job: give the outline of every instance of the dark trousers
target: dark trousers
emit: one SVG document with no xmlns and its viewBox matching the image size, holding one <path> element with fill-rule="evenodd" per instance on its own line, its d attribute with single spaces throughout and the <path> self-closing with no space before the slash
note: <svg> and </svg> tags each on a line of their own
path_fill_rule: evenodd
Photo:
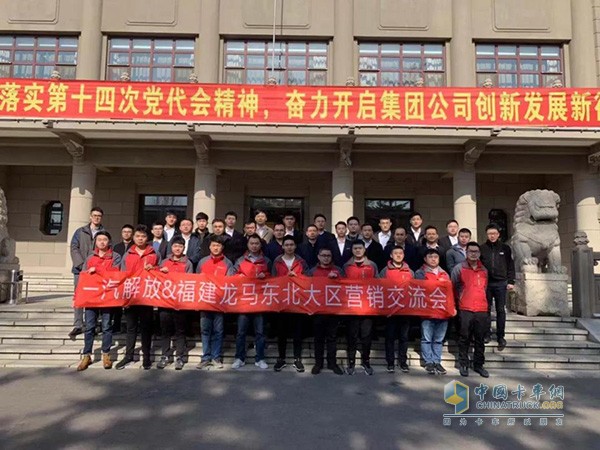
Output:
<svg viewBox="0 0 600 450">
<path fill-rule="evenodd" d="M 277 317 L 276 324 L 278 340 L 278 353 L 279 359 L 285 360 L 286 356 L 287 339 L 291 336 L 293 340 L 293 345 L 294 359 L 301 359 L 302 353 L 302 338 L 303 326 L 302 322 L 304 318 L 301 314 L 280 313 Z"/>
<path fill-rule="evenodd" d="M 119 307 L 114 309 L 112 331 L 113 332 L 120 332 L 122 323 L 123 309 L 124 308 Z"/>
<path fill-rule="evenodd" d="M 171 349 L 171 337 L 175 343 L 176 356 L 180 358 L 184 356 L 186 348 L 186 341 L 185 337 L 187 320 L 187 316 L 186 311 L 181 311 L 159 308 L 159 313 L 161 333 L 161 339 L 162 355 L 167 356 Z"/>
<path fill-rule="evenodd" d="M 507 283 L 506 281 L 499 282 L 489 282 L 486 293 L 487 294 L 488 310 L 491 314 L 493 303 L 495 301 L 496 315 L 496 328 L 497 326 L 496 334 L 498 340 L 505 337 L 506 309 Z M 489 315 L 488 320 L 487 331 L 488 335 L 491 334 L 491 315 Z"/>
<path fill-rule="evenodd" d="M 460 316 L 459 358 L 459 362 L 461 366 L 469 366 L 469 358 L 468 354 L 471 340 L 473 338 L 474 348 L 473 363 L 474 367 L 483 367 L 485 360 L 484 354 L 485 348 L 484 340 L 488 325 L 489 313 L 485 312 L 475 312 L 462 310 L 459 312 Z"/>
<path fill-rule="evenodd" d="M 385 347 L 386 361 L 388 365 L 393 365 L 395 361 L 395 341 L 398 340 L 398 360 L 400 364 L 406 363 L 408 358 L 407 355 L 409 335 L 410 325 L 410 316 L 393 316 L 386 319 L 385 334 Z"/>
<path fill-rule="evenodd" d="M 349 317 L 347 320 L 347 357 L 350 364 L 355 364 L 357 345 L 359 338 L 361 342 L 361 362 L 368 362 L 370 359 L 370 355 L 372 340 L 372 328 L 373 320 L 369 317 Z"/>
<path fill-rule="evenodd" d="M 153 313 L 153 307 L 149 306 L 131 306 L 126 309 L 126 343 L 125 358 L 133 358 L 138 330 L 141 334 L 142 350 L 145 362 L 150 360 L 150 352 L 152 337 Z"/>
<path fill-rule="evenodd" d="M 327 365 L 332 366 L 336 364 L 337 344 L 337 332 L 339 324 L 339 320 L 337 316 L 333 315 L 314 315 L 314 340 L 315 364 L 323 365 L 325 346 L 327 347 Z"/>
</svg>

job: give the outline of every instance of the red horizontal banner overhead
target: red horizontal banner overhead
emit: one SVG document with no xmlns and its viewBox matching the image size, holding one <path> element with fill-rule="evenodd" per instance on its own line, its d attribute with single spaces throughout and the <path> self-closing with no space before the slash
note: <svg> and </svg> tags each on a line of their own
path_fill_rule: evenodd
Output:
<svg viewBox="0 0 600 450">
<path fill-rule="evenodd" d="M 322 87 L 209 84 L 132 83 L 128 82 L 35 80 L 27 79 L 0 79 L 0 118 L 28 118 L 94 120 L 242 123 L 272 124 L 420 126 L 454 127 L 514 126 L 600 128 L 600 90 L 589 88 L 557 89 L 415 88 L 328 86 Z"/>
<path fill-rule="evenodd" d="M 238 276 L 224 277 L 195 274 L 164 273 L 155 270 L 144 271 L 132 275 L 120 272 L 107 272 L 102 275 L 82 273 L 76 290 L 74 303 L 76 307 L 110 307 L 144 305 L 184 310 L 199 310 L 235 313 L 284 312 L 310 314 L 371 315 L 409 315 L 444 319 L 456 315 L 452 283 L 416 280 L 400 283 L 387 279 L 357 280 L 335 280 L 322 277 L 277 277 L 264 280 L 253 280 Z"/>
</svg>

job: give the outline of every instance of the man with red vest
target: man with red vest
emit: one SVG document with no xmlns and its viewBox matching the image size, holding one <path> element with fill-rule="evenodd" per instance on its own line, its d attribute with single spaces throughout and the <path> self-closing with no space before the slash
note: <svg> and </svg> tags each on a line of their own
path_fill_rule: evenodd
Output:
<svg viewBox="0 0 600 450">
<path fill-rule="evenodd" d="M 276 321 L 276 326 L 278 338 L 278 358 L 274 367 L 275 372 L 280 372 L 286 365 L 286 351 L 288 334 L 291 330 L 293 340 L 294 362 L 293 366 L 296 371 L 300 373 L 306 371 L 302 362 L 302 328 L 304 316 L 300 314 L 278 313 Z M 305 261 L 295 253 L 297 246 L 294 236 L 288 235 L 283 238 L 282 248 L 284 253 L 276 258 L 273 263 L 272 272 L 272 276 L 287 277 L 293 277 L 304 275 L 308 269 Z"/>
<path fill-rule="evenodd" d="M 338 375 L 342 375 L 343 373 L 336 360 L 337 348 L 337 332 L 339 324 L 339 319 L 336 315 L 320 314 L 314 315 L 314 344 L 315 364 L 310 372 L 314 375 L 319 374 L 323 368 L 323 364 L 325 345 L 327 346 L 327 369 L 331 370 Z M 324 277 L 335 280 L 343 277 L 343 273 L 341 269 L 333 265 L 333 255 L 331 249 L 327 247 L 323 247 L 319 249 L 318 256 L 319 263 L 308 272 L 307 276 L 318 277 Z"/>
<path fill-rule="evenodd" d="M 171 350 L 171 339 L 172 335 L 175 343 L 176 351 L 175 370 L 182 370 L 184 366 L 184 359 L 186 348 L 186 341 L 185 337 L 186 325 L 186 311 L 167 308 L 159 308 L 159 315 L 161 331 L 161 337 L 162 355 L 157 365 L 157 369 L 164 369 L 168 364 L 169 359 L 168 356 Z M 184 237 L 180 235 L 175 235 L 170 242 L 170 247 L 171 253 L 160 265 L 160 271 L 164 273 L 193 273 L 193 263 L 184 253 L 186 242 Z"/>
<path fill-rule="evenodd" d="M 423 319 L 421 323 L 421 351 L 427 373 L 431 375 L 447 373 L 446 369 L 441 365 L 441 360 L 443 348 L 443 343 L 446 333 L 448 325 L 448 320 L 442 319 Z M 424 260 L 424 265 L 415 274 L 415 279 L 434 281 L 450 281 L 450 277 L 440 266 L 440 262 L 441 258 L 438 250 L 434 248 L 429 248 L 425 251 Z"/>
<path fill-rule="evenodd" d="M 197 366 L 198 369 L 204 369 L 213 366 L 218 369 L 223 369 L 223 360 L 222 349 L 224 333 L 224 314 L 219 312 L 205 311 L 201 311 L 201 330 L 203 355 L 200 362 Z M 210 255 L 201 259 L 198 265 L 197 272 L 215 276 L 228 276 L 233 274 L 233 266 L 229 259 L 225 257 L 224 253 L 225 243 L 225 237 L 220 235 L 212 235 L 208 238 Z"/>
<path fill-rule="evenodd" d="M 486 292 L 488 281 L 488 272 L 480 260 L 480 246 L 475 242 L 469 242 L 466 249 L 466 261 L 455 267 L 452 273 L 452 279 L 455 289 L 458 294 L 458 303 L 460 328 L 459 347 L 460 376 L 468 377 L 469 365 L 469 358 L 468 354 L 471 338 L 474 342 L 473 369 L 484 378 L 489 377 L 489 373 L 483 366 L 485 362 L 484 352 L 486 347 L 484 341 L 489 323 L 489 312 Z"/>
<path fill-rule="evenodd" d="M 246 349 L 246 338 L 247 330 L 251 320 L 254 326 L 256 355 L 255 358 L 255 365 L 261 369 L 267 369 L 268 365 L 265 360 L 265 348 L 264 319 L 263 314 L 239 314 L 238 316 L 235 359 L 232 365 L 232 369 L 239 369 L 245 365 Z M 249 279 L 259 280 L 263 280 L 271 275 L 271 262 L 263 256 L 262 249 L 262 239 L 257 235 L 253 235 L 248 238 L 247 247 L 247 252 L 235 262 L 233 273 Z"/>
<path fill-rule="evenodd" d="M 85 317 L 86 329 L 84 339 L 83 357 L 76 371 L 82 371 L 87 369 L 92 363 L 92 353 L 97 319 L 101 316 L 102 326 L 102 360 L 104 369 L 112 369 L 112 363 L 109 353 L 112 342 L 112 333 L 111 320 L 114 312 L 114 308 L 85 308 Z M 121 256 L 111 250 L 111 237 L 108 232 L 103 230 L 97 232 L 94 239 L 94 251 L 92 255 L 88 257 L 82 267 L 82 271 L 91 274 L 96 273 L 100 275 L 106 272 L 113 271 L 119 271 L 119 266 L 121 262 Z"/>
<path fill-rule="evenodd" d="M 405 315 L 396 315 L 386 318 L 385 337 L 385 349 L 387 365 L 387 370 L 390 374 L 395 372 L 395 357 L 394 353 L 395 341 L 398 340 L 398 361 L 401 371 L 405 373 L 409 372 L 407 353 L 410 327 L 410 317 Z M 394 247 L 391 252 L 391 258 L 388 262 L 386 267 L 381 271 L 379 277 L 393 280 L 399 283 L 403 283 L 414 278 L 414 274 L 408 265 L 404 260 L 404 249 L 401 247 Z"/>
<path fill-rule="evenodd" d="M 153 307 L 136 305 L 126 308 L 126 346 L 125 355 L 123 359 L 117 363 L 116 368 L 118 371 L 132 365 L 138 329 L 141 333 L 143 360 L 142 366 L 145 370 L 149 370 L 152 365 L 150 354 L 151 343 L 152 339 Z M 158 255 L 152 246 L 148 244 L 149 236 L 148 228 L 144 225 L 136 225 L 134 232 L 134 245 L 127 252 L 124 257 L 121 264 L 121 271 L 131 274 L 144 270 L 153 270 L 159 265 L 160 259 Z"/>
<path fill-rule="evenodd" d="M 372 340 L 372 331 L 373 319 L 369 316 L 348 316 L 347 321 L 347 349 L 348 365 L 346 372 L 350 375 L 355 374 L 355 362 L 357 343 L 360 335 L 361 345 L 361 366 L 367 375 L 373 375 L 374 371 L 370 364 L 370 355 Z M 347 279 L 363 280 L 368 279 L 378 278 L 378 270 L 377 265 L 366 257 L 366 250 L 364 241 L 357 239 L 352 242 L 352 251 L 353 257 L 345 264 L 343 269 Z"/>
</svg>

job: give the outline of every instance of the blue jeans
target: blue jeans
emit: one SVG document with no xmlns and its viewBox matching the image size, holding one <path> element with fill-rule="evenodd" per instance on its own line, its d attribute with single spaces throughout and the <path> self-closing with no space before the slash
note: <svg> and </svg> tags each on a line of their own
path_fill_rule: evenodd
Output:
<svg viewBox="0 0 600 450">
<path fill-rule="evenodd" d="M 423 319 L 421 326 L 422 335 L 421 340 L 421 350 L 422 356 L 426 364 L 433 363 L 441 363 L 441 358 L 443 347 L 443 342 L 446 332 L 448 324 L 448 320 L 436 319 Z"/>
<path fill-rule="evenodd" d="M 201 322 L 200 320 L 203 354 L 201 360 L 204 361 L 208 361 L 222 359 L 222 350 L 224 331 L 224 315 L 221 313 L 203 311 L 201 314 Z"/>
<path fill-rule="evenodd" d="M 265 359 L 265 346 L 264 325 L 263 314 L 240 314 L 238 317 L 238 324 L 236 340 L 236 351 L 235 358 L 245 361 L 246 353 L 246 335 L 250 321 L 252 321 L 254 326 L 256 355 L 255 360 L 257 362 Z"/>
<path fill-rule="evenodd" d="M 85 308 L 85 320 L 86 326 L 84 338 L 84 344 L 83 355 L 91 355 L 93 348 L 93 344 L 97 319 L 101 315 L 102 329 L 102 353 L 109 353 L 112 343 L 112 326 L 111 322 L 112 310 L 109 308 Z"/>
</svg>

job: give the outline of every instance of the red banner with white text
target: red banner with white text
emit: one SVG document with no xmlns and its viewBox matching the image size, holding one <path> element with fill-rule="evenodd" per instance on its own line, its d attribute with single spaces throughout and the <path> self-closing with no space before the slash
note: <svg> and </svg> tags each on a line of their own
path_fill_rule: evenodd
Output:
<svg viewBox="0 0 600 450">
<path fill-rule="evenodd" d="M 456 315 L 452 284 L 448 282 L 439 282 L 416 280 L 400 283 L 388 279 L 336 280 L 323 277 L 276 277 L 263 280 L 253 280 L 238 276 L 224 277 L 196 274 L 163 273 L 155 270 L 144 271 L 133 274 L 118 272 L 108 272 L 102 275 L 81 273 L 76 291 L 74 303 L 76 307 L 111 307 L 143 305 L 184 310 L 197 310 L 234 313 L 284 312 L 310 314 L 367 315 L 411 315 L 432 318 L 446 319 Z"/>
<path fill-rule="evenodd" d="M 74 80 L 0 79 L 0 118 L 71 120 L 95 120 L 150 122 L 284 124 L 311 125 L 349 125 L 459 127 L 560 127 L 593 128 L 600 127 L 600 88 L 521 88 L 517 89 L 483 88 L 300 86 L 283 86 L 187 83 L 183 84 Z"/>
</svg>

